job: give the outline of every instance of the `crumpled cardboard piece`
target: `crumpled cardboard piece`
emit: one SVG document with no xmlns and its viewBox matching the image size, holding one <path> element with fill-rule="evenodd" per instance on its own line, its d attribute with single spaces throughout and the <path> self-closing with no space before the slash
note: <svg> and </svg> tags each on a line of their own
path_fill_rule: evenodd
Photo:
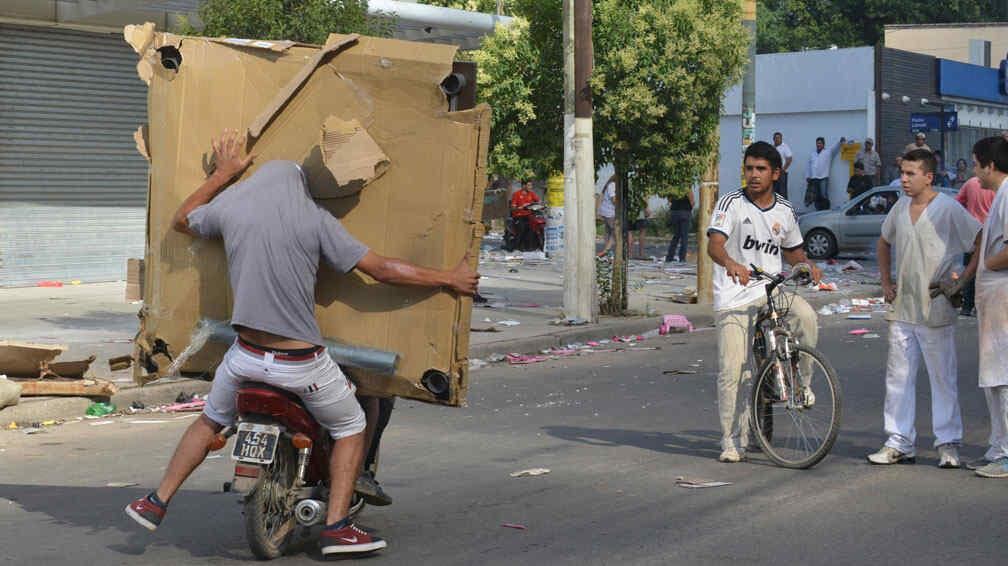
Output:
<svg viewBox="0 0 1008 566">
<path fill-rule="evenodd" d="M 9 377 L 38 378 L 42 370 L 59 355 L 68 348 L 64 345 L 58 345 L 40 344 L 0 341 L 0 373 Z"/>
<path fill-rule="evenodd" d="M 280 52 L 230 45 L 217 40 L 156 33 L 150 45 L 178 47 L 183 60 L 177 72 L 161 68 L 151 74 L 148 99 L 150 178 L 144 305 L 134 353 L 134 378 L 139 384 L 157 379 L 188 345 L 199 319 L 229 320 L 232 300 L 222 242 L 201 240 L 171 230 L 171 220 L 179 205 L 205 180 L 211 151 L 208 141 L 226 128 L 249 129 L 248 150 L 257 157 L 245 178 L 269 160 L 282 159 L 300 162 L 314 190 L 317 179 L 333 178 L 323 159 L 319 133 L 329 117 L 361 124 L 389 162 L 382 174 L 379 170 L 366 189 L 346 198 L 317 200 L 355 236 L 377 253 L 436 268 L 451 269 L 467 254 L 475 268 L 482 234 L 481 218 L 490 118 L 488 106 L 452 113 L 439 84 L 452 70 L 455 46 L 332 34 L 325 49 L 295 44 Z M 339 342 L 398 353 L 401 361 L 394 377 L 375 375 L 347 369 L 362 394 L 403 397 L 456 406 L 466 401 L 471 300 L 438 289 L 401 288 L 377 283 L 361 273 L 338 274 L 322 264 L 316 291 L 316 314 L 323 335 Z M 228 345 L 210 343 L 181 365 L 182 374 L 211 376 Z M 437 399 L 423 384 L 424 376 L 447 377 L 448 391 Z M 141 57 L 154 61 L 151 46 Z"/>
<path fill-rule="evenodd" d="M 359 121 L 355 119 L 345 121 L 335 116 L 330 116 L 323 125 L 321 146 L 322 158 L 325 168 L 332 174 L 336 189 L 329 191 L 322 191 L 324 185 L 317 183 L 312 188 L 312 195 L 316 198 L 335 198 L 352 196 L 386 172 L 390 163 L 389 159 Z"/>
</svg>

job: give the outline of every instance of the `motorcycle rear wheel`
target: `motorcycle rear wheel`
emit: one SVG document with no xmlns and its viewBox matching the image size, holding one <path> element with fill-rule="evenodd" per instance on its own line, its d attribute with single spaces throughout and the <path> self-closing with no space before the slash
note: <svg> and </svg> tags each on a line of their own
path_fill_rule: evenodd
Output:
<svg viewBox="0 0 1008 566">
<path fill-rule="evenodd" d="M 294 515 L 292 490 L 296 465 L 296 453 L 288 438 L 280 437 L 273 463 L 263 467 L 257 484 L 246 500 L 244 510 L 247 541 L 253 554 L 260 560 L 271 560 L 282 556 L 291 544 L 297 523 Z"/>
</svg>

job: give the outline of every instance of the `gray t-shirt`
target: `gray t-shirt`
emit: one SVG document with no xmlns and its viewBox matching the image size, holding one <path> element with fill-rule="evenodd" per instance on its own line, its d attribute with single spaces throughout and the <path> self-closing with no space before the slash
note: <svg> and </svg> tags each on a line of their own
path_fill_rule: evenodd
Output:
<svg viewBox="0 0 1008 566">
<path fill-rule="evenodd" d="M 188 217 L 190 230 L 204 238 L 223 238 L 227 257 L 234 304 L 230 323 L 321 346 L 322 338 L 314 313 L 316 281 L 320 258 L 324 258 L 333 268 L 342 273 L 351 271 L 368 251 L 367 247 L 351 236 L 337 219 L 315 203 L 309 194 L 306 180 L 299 166 L 291 161 L 271 161 L 262 165 L 252 176 L 222 191 L 210 202 L 193 210 Z"/>
</svg>

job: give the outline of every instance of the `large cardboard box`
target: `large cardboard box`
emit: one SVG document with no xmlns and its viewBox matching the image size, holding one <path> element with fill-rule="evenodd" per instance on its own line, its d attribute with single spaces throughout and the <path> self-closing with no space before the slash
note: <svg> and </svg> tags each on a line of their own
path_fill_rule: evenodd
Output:
<svg viewBox="0 0 1008 566">
<path fill-rule="evenodd" d="M 260 165 L 274 159 L 296 160 L 307 171 L 313 195 L 358 238 L 381 255 L 400 257 L 424 266 L 451 268 L 467 255 L 475 268 L 482 232 L 481 219 L 489 129 L 489 107 L 482 105 L 467 111 L 451 112 L 440 83 L 451 73 L 456 47 L 334 34 L 323 47 L 277 42 L 197 38 L 158 33 L 151 24 L 127 27 L 125 37 L 140 55 L 138 75 L 149 84 L 149 126 L 137 131 L 137 146 L 151 161 L 143 310 L 135 351 L 135 379 L 142 383 L 158 378 L 187 347 L 199 319 L 229 320 L 231 297 L 223 248 L 219 241 L 202 241 L 171 230 L 171 219 L 179 204 L 201 184 L 210 170 L 210 140 L 228 127 L 248 132 L 248 150 L 257 156 L 248 176 Z M 400 288 L 377 283 L 359 272 L 338 276 L 323 265 L 317 286 L 316 311 L 323 335 L 349 344 L 397 352 L 401 359 L 394 377 L 350 370 L 362 393 L 400 396 L 449 405 L 463 404 L 466 395 L 471 301 L 444 291 Z M 339 150 L 323 156 L 338 129 L 367 133 L 343 172 Z M 212 373 L 226 347 L 209 343 L 182 365 L 182 373 Z M 438 399 L 423 383 L 439 377 L 448 379 L 450 390 Z M 360 158 L 376 146 L 382 155 L 372 162 Z M 347 183 L 346 176 L 367 177 L 369 171 L 374 177 Z"/>
</svg>

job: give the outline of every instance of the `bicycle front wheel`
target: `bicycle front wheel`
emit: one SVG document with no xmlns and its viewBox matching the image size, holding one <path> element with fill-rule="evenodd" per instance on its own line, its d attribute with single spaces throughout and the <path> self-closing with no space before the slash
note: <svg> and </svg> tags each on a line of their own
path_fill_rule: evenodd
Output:
<svg viewBox="0 0 1008 566">
<path fill-rule="evenodd" d="M 764 454 L 773 462 L 783 467 L 801 469 L 810 468 L 822 460 L 832 448 L 839 430 L 842 406 L 840 385 L 835 371 L 822 354 L 814 349 L 799 345 L 792 352 L 792 360 L 779 362 L 785 387 L 781 389 L 777 373 L 777 364 L 774 355 L 760 367 L 753 383 L 750 406 L 750 424 L 753 433 Z"/>
</svg>

